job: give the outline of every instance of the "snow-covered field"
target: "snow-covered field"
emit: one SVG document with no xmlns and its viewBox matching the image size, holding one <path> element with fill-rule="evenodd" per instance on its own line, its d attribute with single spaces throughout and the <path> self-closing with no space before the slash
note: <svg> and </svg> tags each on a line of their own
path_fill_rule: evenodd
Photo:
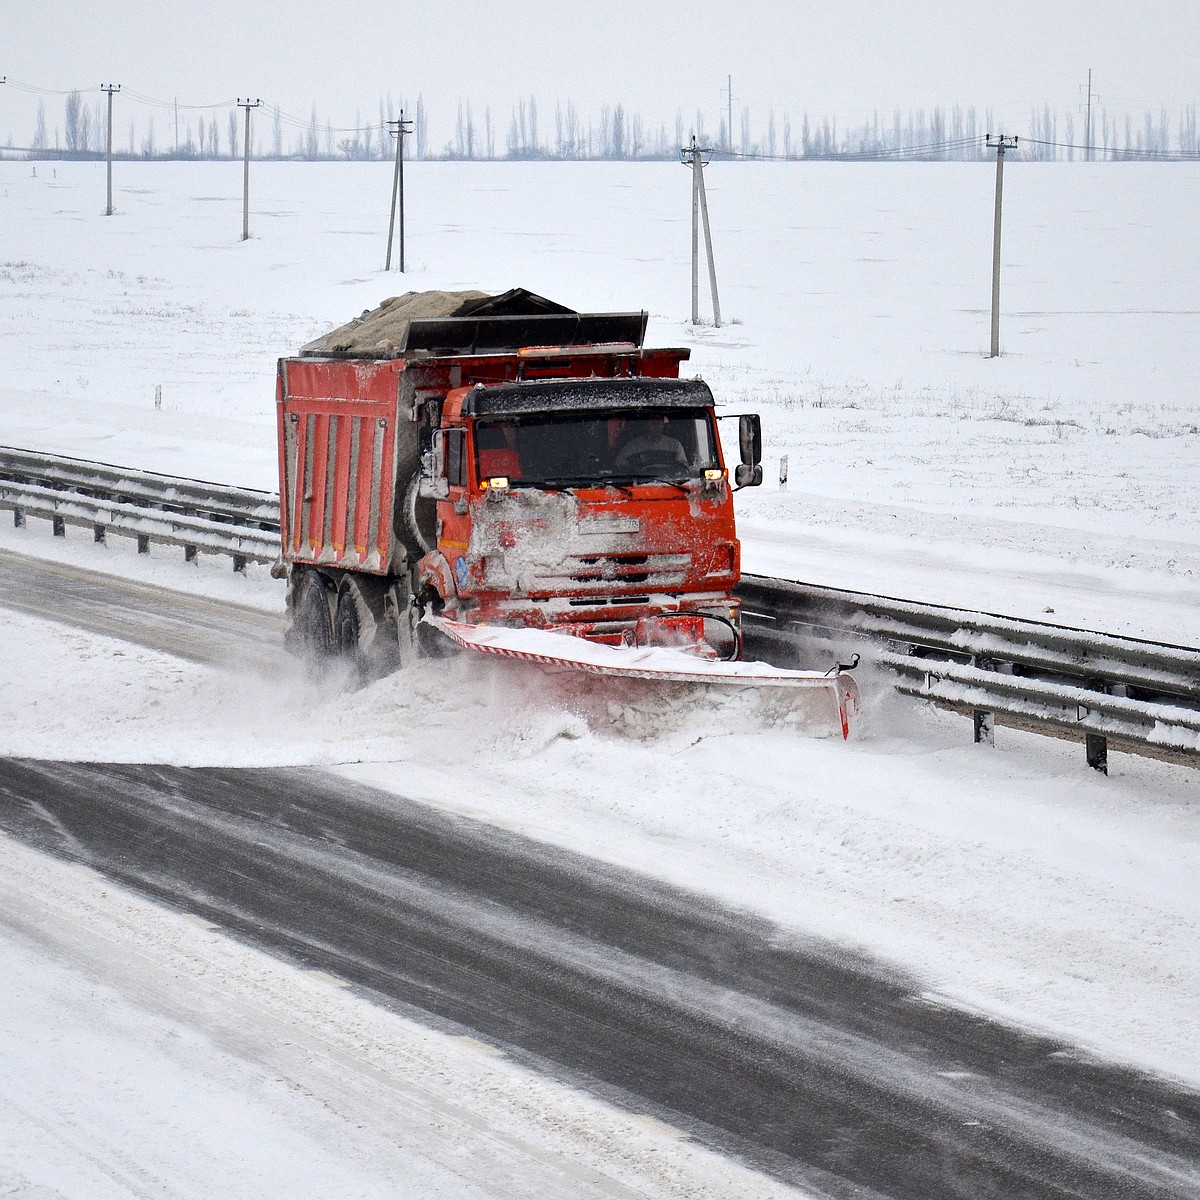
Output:
<svg viewBox="0 0 1200 1200">
<path fill-rule="evenodd" d="M 689 330 L 689 177 L 674 164 L 411 164 L 407 172 L 408 274 L 382 274 L 391 178 L 387 164 L 253 164 L 251 241 L 241 243 L 241 173 L 238 164 L 116 164 L 116 215 L 105 219 L 103 165 L 0 163 L 0 419 L 6 441 L 263 487 L 275 487 L 272 397 L 275 358 L 391 294 L 411 288 L 524 286 L 584 310 L 647 308 L 652 342 L 693 346 L 693 364 L 730 406 L 752 405 L 764 414 L 769 486 L 741 497 L 747 569 L 1035 616 L 1050 608 L 1062 622 L 1200 644 L 1200 522 L 1192 508 L 1200 418 L 1195 382 L 1200 286 L 1191 215 L 1200 192 L 1200 167 L 1192 164 L 1011 164 L 1005 178 L 1002 357 L 988 360 L 993 172 L 986 164 L 713 164 L 707 174 L 725 327 Z M 789 455 L 789 490 L 771 482 L 780 456 Z"/>
<path fill-rule="evenodd" d="M 992 171 L 981 165 L 714 165 L 707 173 L 725 328 L 689 328 L 688 176 L 672 164 L 416 164 L 408 171 L 409 274 L 382 274 L 390 177 L 386 166 L 254 164 L 252 241 L 240 244 L 240 171 L 225 165 L 117 164 L 116 217 L 103 213 L 103 166 L 0 163 L 0 442 L 268 488 L 274 488 L 273 361 L 317 333 L 406 288 L 524 286 L 584 310 L 648 308 L 652 342 L 693 346 L 693 366 L 731 406 L 763 412 L 769 483 L 739 496 L 747 569 L 1200 645 L 1200 521 L 1193 511 L 1200 432 L 1194 348 L 1200 341 L 1200 269 L 1191 228 L 1200 170 L 1190 165 L 1011 165 L 1006 173 L 1003 357 L 987 360 Z M 994 751 L 971 746 L 969 726 L 869 691 L 868 734 L 849 746 L 801 738 L 783 713 L 712 695 L 663 706 L 652 694 L 556 694 L 509 665 L 425 664 L 350 696 L 294 678 L 203 667 L 11 614 L 0 688 L 0 753 L 190 763 L 312 763 L 708 891 L 802 929 L 848 942 L 914 970 L 933 992 L 1064 1036 L 1105 1055 L 1199 1083 L 1200 795 L 1196 774 L 1114 755 L 1108 779 L 1086 771 L 1079 748 L 1000 732 Z M 22 532 L 0 525 L 0 545 L 270 607 L 282 599 L 264 570 L 233 578 L 226 563 L 138 559 L 127 546 L 95 547 L 80 534 L 57 543 L 34 521 Z M 64 979 L 94 969 L 44 936 L 42 970 L 22 951 L 21 985 L 0 1022 Z M 0 1048 L 7 1073 L 57 1070 L 51 1051 L 17 1051 Z M 791 462 L 786 491 L 773 478 L 781 454 Z M 0 927 L 20 926 L 9 904 L 0 904 Z M 457 766 L 443 766 L 445 745 L 460 747 Z"/>
</svg>

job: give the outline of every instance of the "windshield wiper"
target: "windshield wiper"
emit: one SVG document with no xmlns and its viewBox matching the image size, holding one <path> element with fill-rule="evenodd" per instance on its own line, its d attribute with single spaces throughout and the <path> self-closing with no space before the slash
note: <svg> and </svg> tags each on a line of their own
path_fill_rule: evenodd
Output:
<svg viewBox="0 0 1200 1200">
<path fill-rule="evenodd" d="M 510 488 L 526 488 L 534 490 L 539 490 L 561 492 L 572 486 L 570 482 L 561 480 L 541 480 L 519 479 L 510 479 Z"/>
<path fill-rule="evenodd" d="M 660 484 L 675 487 L 685 494 L 688 494 L 688 489 L 684 484 L 678 481 L 657 476 L 627 474 L 605 480 L 606 482 L 618 486 L 627 486 L 632 484 L 641 485 L 653 485 Z"/>
<path fill-rule="evenodd" d="M 616 487 L 628 495 L 633 496 L 628 488 L 607 478 L 579 477 L 569 477 L 543 480 L 527 481 L 514 481 L 516 486 L 527 486 L 549 490 L 559 491 L 571 488 L 588 488 L 603 489 L 609 487 Z"/>
</svg>

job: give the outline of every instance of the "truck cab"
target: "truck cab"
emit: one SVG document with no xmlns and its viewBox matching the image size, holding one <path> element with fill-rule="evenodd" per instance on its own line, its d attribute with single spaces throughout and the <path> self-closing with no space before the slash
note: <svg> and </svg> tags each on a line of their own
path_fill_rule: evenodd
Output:
<svg viewBox="0 0 1200 1200">
<path fill-rule="evenodd" d="M 730 485 L 718 435 L 712 393 L 703 381 L 631 376 L 477 385 L 455 389 L 448 395 L 420 491 L 436 498 L 436 545 L 418 564 L 419 590 L 434 591 L 450 617 L 459 621 L 551 628 L 614 644 L 688 640 L 729 658 L 738 652 L 738 605 L 731 593 L 741 573 Z"/>
</svg>

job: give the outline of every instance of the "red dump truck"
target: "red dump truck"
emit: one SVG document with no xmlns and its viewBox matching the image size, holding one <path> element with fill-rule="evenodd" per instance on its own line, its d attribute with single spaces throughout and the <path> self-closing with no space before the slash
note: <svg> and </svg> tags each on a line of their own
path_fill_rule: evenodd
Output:
<svg viewBox="0 0 1200 1200">
<path fill-rule="evenodd" d="M 843 735 L 854 700 L 852 680 L 742 664 L 741 612 L 734 591 L 741 570 L 731 491 L 762 482 L 759 418 L 737 416 L 741 460 L 730 479 L 722 453 L 713 396 L 703 380 L 678 378 L 687 348 L 645 349 L 646 313 L 581 314 L 519 288 L 506 293 L 422 292 L 394 298 L 279 362 L 277 390 L 282 558 L 288 578 L 289 642 L 319 655 L 349 654 L 364 668 L 388 669 L 415 654 L 456 643 L 469 649 L 613 674 L 761 682 L 825 687 L 837 706 Z"/>
</svg>

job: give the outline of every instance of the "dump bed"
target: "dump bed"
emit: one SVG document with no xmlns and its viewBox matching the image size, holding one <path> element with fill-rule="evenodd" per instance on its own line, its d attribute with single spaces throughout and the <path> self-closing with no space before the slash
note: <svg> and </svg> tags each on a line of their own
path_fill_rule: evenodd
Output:
<svg viewBox="0 0 1200 1200">
<path fill-rule="evenodd" d="M 418 462 L 417 432 L 408 412 L 400 417 L 398 399 L 402 361 L 281 359 L 278 374 L 281 534 L 286 561 L 333 566 L 382 575 L 396 570 L 405 551 L 395 537 L 396 480 L 410 478 Z"/>
</svg>

